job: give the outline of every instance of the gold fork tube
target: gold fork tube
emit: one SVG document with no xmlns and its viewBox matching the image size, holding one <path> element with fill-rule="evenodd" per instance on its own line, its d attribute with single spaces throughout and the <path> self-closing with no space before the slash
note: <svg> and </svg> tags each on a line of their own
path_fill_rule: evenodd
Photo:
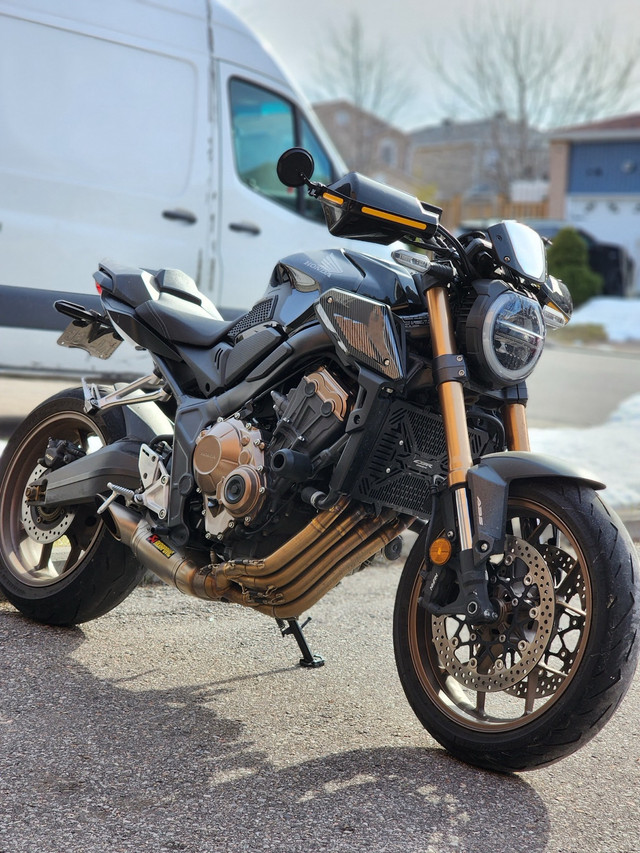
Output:
<svg viewBox="0 0 640 853">
<path fill-rule="evenodd" d="M 526 407 L 520 403 L 507 403 L 502 408 L 502 412 L 507 444 L 508 449 L 512 451 L 530 451 L 530 447 L 527 418 L 526 413 Z"/>
<path fill-rule="evenodd" d="M 466 483 L 467 471 L 473 465 L 469 440 L 462 383 L 455 381 L 446 381 L 437 386 L 443 418 L 449 461 L 449 469 L 448 482 L 451 487 Z M 426 296 L 434 357 L 446 355 L 457 355 L 457 347 L 453 333 L 451 317 L 446 290 L 442 287 L 433 287 L 426 292 Z"/>
</svg>

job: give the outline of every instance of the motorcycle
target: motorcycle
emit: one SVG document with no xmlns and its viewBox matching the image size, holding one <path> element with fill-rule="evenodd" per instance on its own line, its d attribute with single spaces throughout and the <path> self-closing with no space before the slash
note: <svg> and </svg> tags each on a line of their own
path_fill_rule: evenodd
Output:
<svg viewBox="0 0 640 853">
<path fill-rule="evenodd" d="M 573 309 L 567 287 L 547 273 L 544 243 L 534 231 L 512 220 L 454 238 L 440 223 L 441 209 L 352 172 L 329 186 L 312 181 L 313 159 L 298 147 L 283 153 L 276 170 L 286 187 L 303 186 L 321 204 L 331 234 L 392 246 L 389 261 L 345 249 L 295 253 L 278 262 L 264 296 L 241 318 L 226 322 L 188 276 L 177 270 L 130 269 L 107 263 L 94 275 L 104 313 L 60 300 L 55 307 L 72 320 L 58 342 L 106 359 L 123 339 L 151 354 L 154 370 L 136 381 L 109 387 L 86 383 L 58 394 L 38 406 L 15 431 L 0 460 L 0 586 L 11 603 L 29 618 L 51 625 L 72 625 L 100 617 L 131 593 L 147 569 L 187 595 L 240 604 L 276 619 L 282 633 L 294 635 L 308 668 L 324 663 L 310 649 L 298 620 L 315 602 L 380 552 L 397 559 L 404 530 L 418 533 L 398 582 L 393 631 L 398 673 L 408 701 L 426 730 L 454 756 L 472 765 L 507 772 L 540 767 L 572 753 L 604 726 L 633 679 L 637 656 L 639 560 L 625 527 L 598 495 L 604 485 L 572 464 L 530 452 L 526 420 L 527 380 L 542 355 L 546 330 L 566 324 Z"/>
</svg>

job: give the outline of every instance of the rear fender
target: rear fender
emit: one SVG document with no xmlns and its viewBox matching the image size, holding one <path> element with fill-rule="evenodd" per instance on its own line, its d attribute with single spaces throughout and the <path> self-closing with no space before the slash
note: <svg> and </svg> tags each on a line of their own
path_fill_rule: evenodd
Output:
<svg viewBox="0 0 640 853">
<path fill-rule="evenodd" d="M 147 444 L 159 435 L 174 435 L 174 424 L 155 402 L 130 403 L 122 407 L 128 437 L 139 439 Z"/>
<path fill-rule="evenodd" d="M 474 521 L 474 559 L 481 562 L 492 553 L 502 553 L 507 516 L 509 486 L 511 482 L 536 478 L 560 478 L 577 483 L 585 484 L 596 490 L 605 488 L 604 484 L 585 470 L 548 455 L 521 451 L 510 451 L 485 455 L 478 464 L 469 469 L 467 478 Z"/>
</svg>

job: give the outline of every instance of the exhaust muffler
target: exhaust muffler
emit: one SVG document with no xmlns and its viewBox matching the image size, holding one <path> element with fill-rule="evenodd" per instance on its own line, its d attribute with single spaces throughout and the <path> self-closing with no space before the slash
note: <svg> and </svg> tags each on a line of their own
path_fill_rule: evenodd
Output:
<svg viewBox="0 0 640 853">
<path fill-rule="evenodd" d="M 166 584 L 174 586 L 183 593 L 209 600 L 221 599 L 231 583 L 209 563 L 192 558 L 184 553 L 174 549 L 155 533 L 147 522 L 134 512 L 114 501 L 107 508 L 114 526 L 113 535 L 130 549 L 145 568 L 153 573 Z"/>
</svg>

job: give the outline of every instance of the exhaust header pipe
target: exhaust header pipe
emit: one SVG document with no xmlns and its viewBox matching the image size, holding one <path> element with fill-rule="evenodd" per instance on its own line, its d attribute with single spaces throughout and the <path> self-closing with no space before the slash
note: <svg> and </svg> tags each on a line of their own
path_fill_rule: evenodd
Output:
<svg viewBox="0 0 640 853">
<path fill-rule="evenodd" d="M 290 541 L 264 560 L 209 564 L 201 553 L 177 551 L 153 531 L 148 522 L 122 504 L 114 501 L 105 508 L 110 514 L 114 536 L 129 547 L 144 567 L 183 593 L 207 600 L 222 600 L 243 605 L 275 618 L 298 618 L 349 573 L 362 564 L 399 535 L 414 520 L 406 515 L 398 517 L 391 511 L 367 519 L 362 509 L 358 507 L 339 522 L 336 518 L 348 509 L 346 501 L 318 516 Z"/>
</svg>

